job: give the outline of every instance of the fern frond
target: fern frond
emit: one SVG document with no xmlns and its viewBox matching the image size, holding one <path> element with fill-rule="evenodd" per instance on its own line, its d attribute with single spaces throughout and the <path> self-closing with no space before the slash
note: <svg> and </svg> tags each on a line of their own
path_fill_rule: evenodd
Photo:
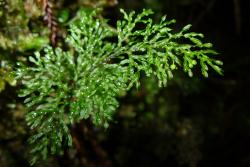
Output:
<svg viewBox="0 0 250 167">
<path fill-rule="evenodd" d="M 90 118 L 94 124 L 108 127 L 108 122 L 112 120 L 112 116 L 119 105 L 117 98 L 120 92 L 128 90 L 135 85 L 139 88 L 140 82 L 140 74 L 145 73 L 148 77 L 153 75 L 158 78 L 159 86 L 166 86 L 168 80 L 173 77 L 173 71 L 180 68 L 192 76 L 192 69 L 200 63 L 203 76 L 208 77 L 208 67 L 211 66 L 214 70 L 220 74 L 222 73 L 220 66 L 222 62 L 209 57 L 217 53 L 212 49 L 212 44 L 202 42 L 203 35 L 198 33 L 188 32 L 190 25 L 185 26 L 180 32 L 174 33 L 170 26 L 174 21 L 169 21 L 163 16 L 159 24 L 154 24 L 150 16 L 153 12 L 150 10 L 145 10 L 140 14 L 137 15 L 133 12 L 129 14 L 121 10 L 125 19 L 117 22 L 116 30 L 108 26 L 106 22 L 97 18 L 95 12 L 90 13 L 81 12 L 81 17 L 70 26 L 67 40 L 68 44 L 71 49 L 67 52 L 57 47 L 54 51 L 51 47 L 44 48 L 44 54 L 36 53 L 34 57 L 30 57 L 29 60 L 34 66 L 21 65 L 16 73 L 17 79 L 21 79 L 23 86 L 19 96 L 26 97 L 25 103 L 29 109 L 29 111 L 26 117 L 28 124 L 36 133 L 29 141 L 34 144 L 33 155 L 34 153 L 32 164 L 41 158 L 41 154 L 44 159 L 50 154 L 60 153 L 63 145 L 71 145 L 72 142 L 68 127 L 76 122 Z"/>
</svg>

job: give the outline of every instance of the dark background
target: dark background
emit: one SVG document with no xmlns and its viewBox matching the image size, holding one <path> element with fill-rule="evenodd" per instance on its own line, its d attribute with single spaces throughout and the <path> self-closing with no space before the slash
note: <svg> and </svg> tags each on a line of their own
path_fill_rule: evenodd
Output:
<svg viewBox="0 0 250 167">
<path fill-rule="evenodd" d="M 176 78 L 169 82 L 168 87 L 163 89 L 156 88 L 154 79 L 143 79 L 141 90 L 133 90 L 124 97 L 120 98 L 121 106 L 108 130 L 94 127 L 86 121 L 78 124 L 72 128 L 72 133 L 79 144 L 76 148 L 65 149 L 64 155 L 51 158 L 45 162 L 41 162 L 36 166 L 93 166 L 104 167 L 108 166 L 127 167 L 163 167 L 167 166 L 216 167 L 250 167 L 250 97 L 249 93 L 250 79 L 250 41 L 250 17 L 249 13 L 250 7 L 250 0 L 242 0 L 120 0 L 117 6 L 105 6 L 104 15 L 112 24 L 120 17 L 119 8 L 140 11 L 144 8 L 152 8 L 155 12 L 154 16 L 156 21 L 163 15 L 167 14 L 168 18 L 177 20 L 175 27 L 176 31 L 188 23 L 193 25 L 192 31 L 204 33 L 206 41 L 213 43 L 215 49 L 220 53 L 217 58 L 223 61 L 224 76 L 220 76 L 211 71 L 208 78 L 201 77 L 198 70 L 194 78 L 189 78 L 181 73 L 176 73 Z M 0 93 L 0 167 L 23 167 L 28 166 L 27 139 L 29 135 L 29 131 L 25 124 L 23 112 L 17 112 L 23 108 L 16 96 L 16 90 L 8 85 L 5 90 Z M 65 1 L 63 7 L 66 8 L 68 4 L 79 3 L 79 1 Z M 13 110 L 8 105 L 14 101 L 19 103 Z"/>
</svg>

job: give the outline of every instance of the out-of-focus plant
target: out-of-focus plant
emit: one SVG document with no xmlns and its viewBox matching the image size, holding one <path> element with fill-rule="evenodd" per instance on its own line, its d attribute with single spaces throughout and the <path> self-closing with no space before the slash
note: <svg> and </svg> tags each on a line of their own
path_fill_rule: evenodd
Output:
<svg viewBox="0 0 250 167">
<path fill-rule="evenodd" d="M 48 33 L 46 29 L 43 29 L 43 31 L 37 31 L 34 29 L 30 28 L 29 24 L 35 24 L 31 20 L 37 18 L 42 15 L 42 11 L 40 7 L 32 0 L 23 1 L 15 0 L 7 1 L 6 0 L 1 9 L 2 12 L 0 16 L 1 17 L 0 46 L 1 50 L 7 50 L 14 51 L 23 52 L 30 49 L 37 49 L 42 47 L 46 44 L 48 44 L 48 42 L 46 33 Z M 12 55 L 7 55 L 10 56 Z"/>
<path fill-rule="evenodd" d="M 0 77 L 1 75 L 0 84 L 0 91 L 4 89 L 5 82 L 15 85 L 10 73 L 12 70 L 12 64 L 20 57 L 26 54 L 27 51 L 31 50 L 35 50 L 39 49 L 48 44 L 48 31 L 38 24 L 35 27 L 41 30 L 38 31 L 34 29 L 36 28 L 32 28 L 33 24 L 37 24 L 32 20 L 37 19 L 42 15 L 42 11 L 36 3 L 32 0 L 22 1 L 18 0 L 14 0 L 8 1 L 2 0 L 0 3 L 0 17 L 1 21 L 0 26 L 0 63 L 1 61 L 0 70 Z"/>
<path fill-rule="evenodd" d="M 118 0 L 79 0 L 80 2 L 81 3 L 85 5 L 95 7 L 95 8 L 98 7 L 113 6 L 117 5 L 118 4 Z"/>
<path fill-rule="evenodd" d="M 6 82 L 12 86 L 15 86 L 16 85 L 16 81 L 14 77 L 11 73 L 10 71 L 13 71 L 9 68 L 11 67 L 6 64 L 8 62 L 4 61 L 1 61 L 0 76 L 0 92 L 4 90 L 6 85 Z"/>
</svg>

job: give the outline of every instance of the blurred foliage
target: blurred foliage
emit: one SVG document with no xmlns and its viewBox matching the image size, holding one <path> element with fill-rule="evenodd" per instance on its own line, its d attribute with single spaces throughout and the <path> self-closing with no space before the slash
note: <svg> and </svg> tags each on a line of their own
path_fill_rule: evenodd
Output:
<svg viewBox="0 0 250 167">
<path fill-rule="evenodd" d="M 7 52 L 0 57 L 7 57 L 6 59 L 11 56 L 14 57 L 14 55 L 10 53 L 15 52 L 19 52 L 23 53 L 25 51 L 32 49 L 36 50 L 42 47 L 46 44 L 48 44 L 48 39 L 46 39 L 47 30 L 43 28 L 37 23 L 33 21 L 42 15 L 42 11 L 40 6 L 32 0 L 23 1 L 17 0 L 10 0 L 12 1 L 7 1 L 2 5 L 1 24 L 0 44 L 1 50 Z M 30 24 L 35 24 L 36 28 L 32 28 Z"/>
<path fill-rule="evenodd" d="M 10 74 L 12 70 L 13 63 L 21 56 L 26 54 L 26 51 L 32 50 L 36 50 L 48 44 L 47 31 L 44 27 L 39 25 L 39 24 L 33 21 L 42 15 L 42 11 L 40 7 L 33 0 L 29 0 L 25 1 L 15 0 L 8 1 L 2 0 L 0 7 L 0 20 L 1 18 L 0 29 L 0 62 L 1 62 L 0 69 L 0 93 L 5 87 L 6 81 L 11 85 L 15 85 L 13 79 Z M 36 30 L 30 26 L 35 23 Z M 8 61 L 8 63 L 5 62 Z"/>
<path fill-rule="evenodd" d="M 15 86 L 16 84 L 16 82 L 13 75 L 9 72 L 13 70 L 10 69 L 10 66 L 8 66 L 6 61 L 1 61 L 0 76 L 1 77 L 0 84 L 0 92 L 4 90 L 5 88 L 5 83 L 6 85 L 5 81 L 6 82 L 12 86 Z"/>
<path fill-rule="evenodd" d="M 79 0 L 79 3 L 82 4 L 93 7 L 94 8 L 101 7 L 110 6 L 114 6 L 118 4 L 118 1 L 116 0 Z"/>
</svg>

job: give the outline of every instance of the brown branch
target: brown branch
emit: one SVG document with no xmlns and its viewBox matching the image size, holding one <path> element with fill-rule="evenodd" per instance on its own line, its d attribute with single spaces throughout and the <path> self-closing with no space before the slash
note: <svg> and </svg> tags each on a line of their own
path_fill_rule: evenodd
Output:
<svg viewBox="0 0 250 167">
<path fill-rule="evenodd" d="M 82 166 L 99 167 L 108 167 L 112 166 L 111 162 L 108 158 L 108 154 L 107 153 L 102 147 L 98 141 L 93 133 L 93 128 L 90 123 L 84 122 L 82 121 L 74 126 L 71 130 L 73 141 L 74 146 L 77 152 L 78 157 Z"/>
<path fill-rule="evenodd" d="M 50 33 L 50 40 L 53 47 L 55 47 L 57 42 L 57 34 L 58 28 L 56 18 L 54 16 L 53 10 L 53 6 L 52 2 L 51 2 L 48 0 L 43 0 L 43 6 L 44 16 L 44 20 L 49 28 L 51 32 Z"/>
<path fill-rule="evenodd" d="M 81 123 L 78 124 L 74 126 L 76 127 L 72 128 L 71 132 L 73 144 L 77 152 L 78 157 L 80 162 L 82 166 L 89 166 L 89 163 L 90 165 L 88 158 L 89 160 L 89 158 L 85 149 L 84 143 L 85 143 L 84 139 L 82 135 L 86 135 L 83 133 L 82 134 L 82 129 L 84 125 Z"/>
</svg>

